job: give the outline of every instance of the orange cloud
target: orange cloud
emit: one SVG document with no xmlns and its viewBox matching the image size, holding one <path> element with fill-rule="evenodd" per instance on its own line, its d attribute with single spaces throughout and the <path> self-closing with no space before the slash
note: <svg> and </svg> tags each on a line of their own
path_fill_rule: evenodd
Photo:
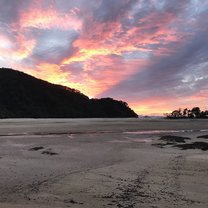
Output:
<svg viewBox="0 0 208 208">
<path fill-rule="evenodd" d="M 80 80 L 80 82 L 73 82 L 71 73 L 69 72 L 71 71 L 62 71 L 59 65 L 46 63 L 41 63 L 36 66 L 36 68 L 20 67 L 19 70 L 26 72 L 36 77 L 47 81 L 56 84 L 58 84 L 70 87 L 81 91 L 86 93 L 83 88 L 83 80 Z M 16 68 L 17 68 L 17 66 L 13 66 Z"/>
<path fill-rule="evenodd" d="M 35 72 L 35 76 L 42 79 L 46 80 L 52 83 L 66 85 L 68 86 L 69 84 L 68 76 L 70 75 L 70 72 L 62 72 L 60 69 L 59 65 L 47 63 L 42 63 L 38 65 L 37 66 Z"/>
</svg>

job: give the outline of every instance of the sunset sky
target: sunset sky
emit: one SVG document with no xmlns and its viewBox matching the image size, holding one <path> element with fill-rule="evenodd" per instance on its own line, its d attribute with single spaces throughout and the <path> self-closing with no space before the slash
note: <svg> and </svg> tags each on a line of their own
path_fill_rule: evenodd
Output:
<svg viewBox="0 0 208 208">
<path fill-rule="evenodd" d="M 139 114 L 145 114 L 160 115 L 178 108 L 199 106 L 203 109 L 208 109 L 208 0 L 0 0 L 0 67 L 8 67 L 25 72 L 50 82 L 68 86 L 79 90 L 90 97 L 111 97 L 125 101 Z"/>
</svg>

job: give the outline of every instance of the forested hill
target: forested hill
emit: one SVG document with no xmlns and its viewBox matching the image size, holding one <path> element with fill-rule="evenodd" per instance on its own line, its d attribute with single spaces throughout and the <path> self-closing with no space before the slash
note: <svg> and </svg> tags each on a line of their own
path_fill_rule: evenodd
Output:
<svg viewBox="0 0 208 208">
<path fill-rule="evenodd" d="M 118 101 L 111 98 L 95 99 L 90 99 L 86 96 L 78 91 L 70 88 L 59 85 L 52 84 L 48 82 L 41 80 L 21 72 L 6 68 L 0 68 L 0 118 L 97 118 L 101 117 L 105 118 L 126 117 L 137 117 L 137 114 L 131 109 L 130 109 L 126 103 L 122 101 Z"/>
</svg>

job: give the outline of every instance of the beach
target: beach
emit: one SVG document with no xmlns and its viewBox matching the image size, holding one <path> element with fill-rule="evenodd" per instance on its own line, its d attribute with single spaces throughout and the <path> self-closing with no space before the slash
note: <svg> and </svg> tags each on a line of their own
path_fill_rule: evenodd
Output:
<svg viewBox="0 0 208 208">
<path fill-rule="evenodd" d="M 127 119 L 0 119 L 0 208 L 7 208 L 47 208 L 51 207 L 58 208 L 72 207 L 77 208 L 97 208 L 106 207 L 135 208 L 204 208 L 208 208 L 208 153 L 203 145 L 208 144 L 208 139 L 202 136 L 208 135 L 208 119 L 177 119 L 173 120 L 163 119 L 146 119 L 131 118 Z"/>
</svg>

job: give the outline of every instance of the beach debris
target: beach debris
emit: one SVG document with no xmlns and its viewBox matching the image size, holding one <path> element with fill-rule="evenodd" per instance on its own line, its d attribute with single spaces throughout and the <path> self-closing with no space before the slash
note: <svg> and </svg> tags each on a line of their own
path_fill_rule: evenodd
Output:
<svg viewBox="0 0 208 208">
<path fill-rule="evenodd" d="M 41 146 L 37 146 L 37 147 L 30 148 L 29 151 L 37 151 L 45 148 Z"/>
<path fill-rule="evenodd" d="M 183 150 L 194 149 L 199 149 L 204 151 L 208 150 L 208 143 L 204 142 L 193 142 L 195 143 L 185 144 L 178 144 L 174 146 L 177 147 Z"/>
<path fill-rule="evenodd" d="M 165 141 L 170 143 L 168 144 L 177 143 L 185 143 L 186 140 L 190 140 L 190 138 L 188 137 L 175 136 L 171 135 L 165 135 L 167 136 L 162 136 L 159 140 Z"/>
</svg>

